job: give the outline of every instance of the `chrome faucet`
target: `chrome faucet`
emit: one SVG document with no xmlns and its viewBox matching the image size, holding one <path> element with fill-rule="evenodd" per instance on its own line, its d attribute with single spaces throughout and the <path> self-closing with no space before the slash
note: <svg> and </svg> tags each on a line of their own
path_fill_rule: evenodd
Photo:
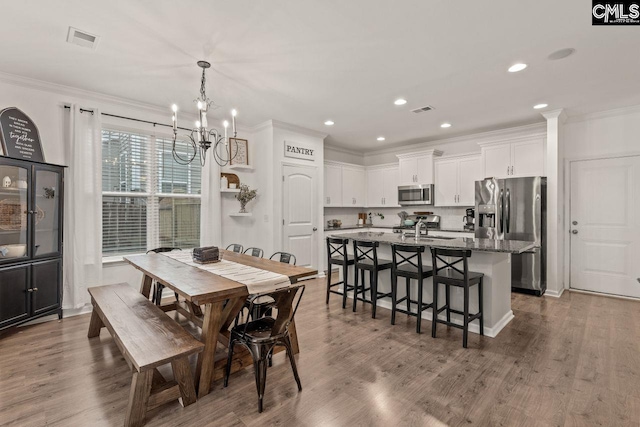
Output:
<svg viewBox="0 0 640 427">
<path fill-rule="evenodd" d="M 428 229 L 426 223 L 423 222 L 423 219 L 421 219 L 416 223 L 415 230 L 415 237 L 416 241 L 419 240 L 420 236 L 420 230 L 422 226 L 424 226 L 426 235 L 428 235 Z"/>
</svg>

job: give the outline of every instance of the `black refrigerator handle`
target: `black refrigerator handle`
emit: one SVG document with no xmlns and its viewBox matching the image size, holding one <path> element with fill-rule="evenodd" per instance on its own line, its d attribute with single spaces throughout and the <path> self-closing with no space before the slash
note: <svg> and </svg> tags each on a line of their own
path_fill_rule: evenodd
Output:
<svg viewBox="0 0 640 427">
<path fill-rule="evenodd" d="M 500 215 L 499 228 L 499 233 L 502 234 L 504 229 L 503 225 L 504 217 L 504 196 L 502 188 L 500 191 L 499 202 L 499 211 Z"/>
<path fill-rule="evenodd" d="M 510 233 L 510 191 L 508 188 L 506 191 L 506 209 L 507 213 L 506 220 L 506 233 Z"/>
</svg>

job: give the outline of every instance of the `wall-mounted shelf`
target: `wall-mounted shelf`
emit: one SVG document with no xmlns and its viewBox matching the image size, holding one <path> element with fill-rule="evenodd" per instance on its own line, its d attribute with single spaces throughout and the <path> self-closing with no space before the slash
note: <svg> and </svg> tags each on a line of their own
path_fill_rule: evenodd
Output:
<svg viewBox="0 0 640 427">
<path fill-rule="evenodd" d="M 230 165 L 229 168 L 230 170 L 247 171 L 252 171 L 255 169 L 251 166 L 249 165 Z"/>
<path fill-rule="evenodd" d="M 252 216 L 252 213 L 248 212 L 246 213 L 232 213 L 228 215 L 231 217 L 248 217 Z"/>
<path fill-rule="evenodd" d="M 239 193 L 240 191 L 240 189 L 232 189 L 228 188 L 230 189 L 221 189 L 220 192 L 223 193 Z"/>
</svg>

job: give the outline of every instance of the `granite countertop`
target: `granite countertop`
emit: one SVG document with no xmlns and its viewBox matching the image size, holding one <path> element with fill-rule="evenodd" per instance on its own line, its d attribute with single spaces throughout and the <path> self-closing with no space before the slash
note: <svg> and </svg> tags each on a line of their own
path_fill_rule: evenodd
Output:
<svg viewBox="0 0 640 427">
<path fill-rule="evenodd" d="M 412 237 L 407 237 L 403 240 L 402 235 L 398 234 L 377 232 L 357 232 L 359 233 L 337 234 L 332 234 L 331 237 L 363 240 L 364 241 L 375 241 L 388 244 L 394 243 L 406 245 L 443 248 L 490 252 L 499 252 L 517 254 L 529 251 L 538 247 L 537 243 L 522 241 L 466 238 L 444 239 L 434 239 L 427 236 L 421 238 L 417 241 Z"/>
<path fill-rule="evenodd" d="M 323 231 L 336 231 L 343 230 L 362 229 L 375 228 L 392 229 L 397 226 L 381 225 L 374 225 L 366 224 L 364 225 L 344 225 L 340 227 L 325 227 Z M 470 233 L 474 233 L 474 230 L 454 229 L 448 229 L 429 229 L 430 232 L 451 232 Z"/>
</svg>

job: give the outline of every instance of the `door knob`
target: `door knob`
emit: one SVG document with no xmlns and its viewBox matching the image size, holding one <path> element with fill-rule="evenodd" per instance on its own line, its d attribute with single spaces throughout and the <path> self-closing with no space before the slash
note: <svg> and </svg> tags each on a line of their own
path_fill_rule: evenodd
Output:
<svg viewBox="0 0 640 427">
<path fill-rule="evenodd" d="M 578 222 L 576 221 L 572 221 L 573 226 L 574 225 L 578 225 Z"/>
<path fill-rule="evenodd" d="M 575 230 L 575 229 L 570 232 L 573 234 L 578 234 L 578 230 Z"/>
<path fill-rule="evenodd" d="M 314 232 L 317 231 L 317 227 L 313 227 L 313 230 Z"/>
</svg>

